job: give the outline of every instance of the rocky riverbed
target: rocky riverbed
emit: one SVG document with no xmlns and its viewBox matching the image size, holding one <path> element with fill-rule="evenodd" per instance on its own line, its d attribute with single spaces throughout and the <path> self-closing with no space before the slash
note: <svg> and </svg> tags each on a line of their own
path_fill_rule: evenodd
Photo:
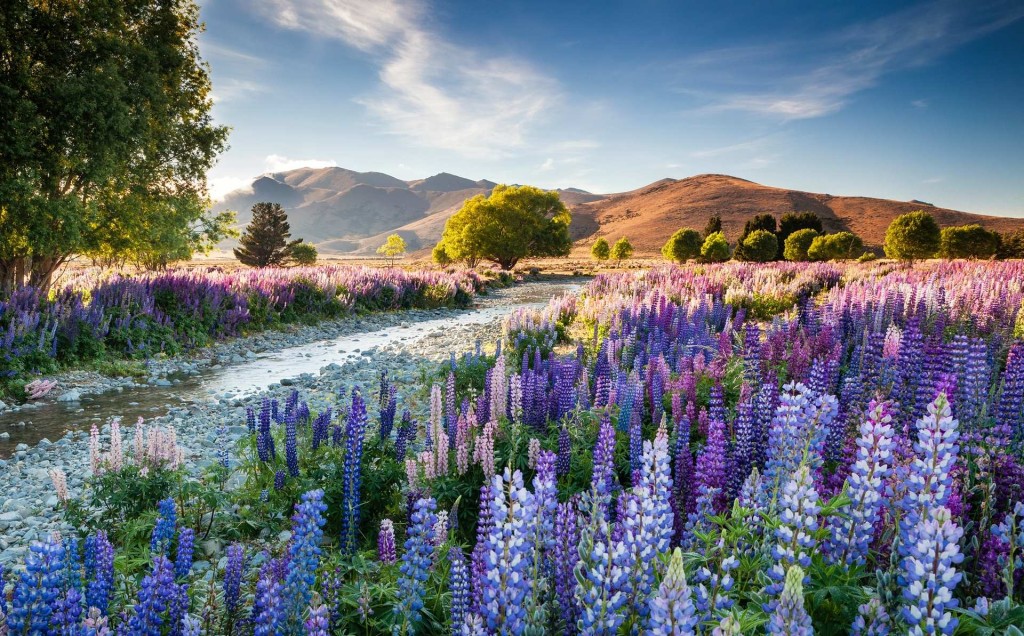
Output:
<svg viewBox="0 0 1024 636">
<path fill-rule="evenodd" d="M 578 280 L 556 283 L 528 283 L 482 296 L 471 310 L 411 311 L 354 318 L 242 338 L 206 349 L 191 357 L 150 364 L 149 390 L 164 389 L 157 395 L 168 396 L 179 386 L 204 383 L 205 378 L 217 377 L 216 391 L 194 392 L 194 399 L 149 406 L 161 415 L 147 419 L 146 425 L 174 426 L 191 470 L 199 470 L 216 460 L 221 443 L 216 431 L 224 425 L 231 444 L 247 433 L 244 410 L 267 397 L 283 399 L 296 388 L 314 413 L 333 403 L 339 389 L 359 386 L 375 392 L 380 372 L 386 370 L 399 389 L 399 410 L 406 406 L 421 416 L 427 407 L 422 401 L 424 378 L 443 360 L 473 349 L 479 340 L 490 350 L 500 336 L 503 317 L 517 307 L 543 304 L 550 297 L 576 289 Z M 20 562 L 31 541 L 38 540 L 54 530 L 65 530 L 48 472 L 56 467 L 65 471 L 71 496 L 81 495 L 89 469 L 88 422 L 101 416 L 94 413 L 67 423 L 68 432 L 54 442 L 42 437 L 36 444 L 18 443 L 0 464 L 4 488 L 0 492 L 0 564 Z M 256 365 L 262 356 L 362 334 L 375 334 L 372 346 L 351 348 L 314 372 L 279 376 L 259 391 L 225 389 L 224 377 L 241 377 L 246 367 Z M 116 408 L 120 397 L 145 392 L 131 381 L 82 377 L 79 385 L 64 390 L 79 391 L 75 401 L 90 393 L 112 392 L 101 430 L 101 444 L 107 444 L 110 416 L 122 414 Z M 10 432 L 12 415 L 30 421 L 33 408 L 5 414 L 0 433 Z M 130 441 L 135 418 L 123 418 L 123 437 Z M 391 329 L 404 335 L 380 340 L 379 331 Z M 130 411 L 128 400 L 123 400 L 126 411 Z"/>
</svg>

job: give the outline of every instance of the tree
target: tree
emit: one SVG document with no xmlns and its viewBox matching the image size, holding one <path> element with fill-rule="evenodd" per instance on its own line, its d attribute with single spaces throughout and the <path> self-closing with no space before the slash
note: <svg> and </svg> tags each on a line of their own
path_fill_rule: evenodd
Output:
<svg viewBox="0 0 1024 636">
<path fill-rule="evenodd" d="M 297 243 L 291 250 L 291 258 L 297 265 L 304 266 L 308 266 L 315 265 L 318 258 L 318 251 L 314 245 L 307 243 Z"/>
<path fill-rule="evenodd" d="M 768 262 L 774 260 L 778 251 L 778 241 L 774 233 L 761 229 L 752 231 L 743 242 L 743 252 L 745 260 L 756 262 Z"/>
<path fill-rule="evenodd" d="M 940 228 L 931 215 L 923 211 L 916 211 L 899 216 L 893 220 L 887 230 L 884 243 L 884 249 L 887 257 L 905 261 L 934 257 L 940 248 L 941 234 Z"/>
<path fill-rule="evenodd" d="M 997 254 L 997 258 L 1024 258 L 1024 228 L 1010 233 L 1001 234 Z"/>
<path fill-rule="evenodd" d="M 808 250 L 813 241 L 820 236 L 819 232 L 813 229 L 806 228 L 797 230 L 790 234 L 785 240 L 784 250 L 783 254 L 785 259 L 789 261 L 809 261 Z"/>
<path fill-rule="evenodd" d="M 705 240 L 701 249 L 701 256 L 703 261 L 714 263 L 727 261 L 730 257 L 730 248 L 728 242 L 725 238 L 723 233 L 721 231 L 710 234 Z"/>
<path fill-rule="evenodd" d="M 856 258 L 863 252 L 863 242 L 857 235 L 850 232 L 840 232 L 815 238 L 808 249 L 808 256 L 810 260 L 818 261 L 831 260 L 846 260 Z"/>
<path fill-rule="evenodd" d="M 709 217 L 704 230 L 703 236 L 706 240 L 711 235 L 717 233 L 722 232 L 722 223 L 720 215 L 715 214 Z"/>
<path fill-rule="evenodd" d="M 88 3 L 8 0 L 0 16 L 0 111 L 5 119 L 0 134 L 0 288 L 27 283 L 47 288 L 55 271 L 73 255 L 136 261 L 156 266 L 185 257 L 214 239 L 225 225 L 209 213 L 206 174 L 225 147 L 228 129 L 212 123 L 209 69 L 200 57 L 196 40 L 202 29 L 195 0 L 92 0 Z"/>
<path fill-rule="evenodd" d="M 738 260 L 753 260 L 746 253 L 745 241 L 749 235 L 756 231 L 760 230 L 774 234 L 776 231 L 776 219 L 770 214 L 758 214 L 746 222 L 733 255 Z"/>
<path fill-rule="evenodd" d="M 622 237 L 611 247 L 610 257 L 616 260 L 620 266 L 622 260 L 628 259 L 633 255 L 634 249 L 631 243 L 627 237 Z"/>
<path fill-rule="evenodd" d="M 234 256 L 246 266 L 257 267 L 279 266 L 284 264 L 291 256 L 295 246 L 301 243 L 301 238 L 289 242 L 290 228 L 286 213 L 279 203 L 260 202 L 252 206 L 253 217 L 240 239 L 241 246 L 234 249 Z"/>
<path fill-rule="evenodd" d="M 947 259 L 964 258 L 976 258 L 987 259 L 995 255 L 1001 243 L 999 236 L 996 232 L 992 232 L 977 224 L 957 226 L 942 229 L 940 235 L 940 256 Z"/>
<path fill-rule="evenodd" d="M 593 243 L 591 250 L 591 254 L 594 259 L 600 261 L 608 260 L 610 253 L 610 248 L 608 242 L 605 238 L 601 237 Z"/>
<path fill-rule="evenodd" d="M 776 258 L 781 260 L 784 256 L 785 241 L 794 233 L 803 229 L 810 229 L 814 230 L 819 234 L 823 234 L 823 228 L 821 220 L 814 212 L 791 212 L 783 215 L 779 222 L 779 226 L 777 234 L 780 251 Z"/>
<path fill-rule="evenodd" d="M 453 261 L 449 255 L 443 243 L 439 242 L 432 250 L 432 259 L 440 265 L 445 266 L 451 264 Z"/>
<path fill-rule="evenodd" d="M 396 258 L 406 253 L 406 244 L 404 239 L 398 234 L 390 234 L 385 241 L 375 252 L 382 255 L 391 260 L 391 266 L 393 267 Z"/>
<path fill-rule="evenodd" d="M 703 242 L 699 233 L 695 230 L 688 228 L 683 228 L 675 232 L 664 245 L 662 249 L 662 254 L 665 259 L 682 263 L 691 258 L 696 258 L 700 256 L 700 250 Z"/>
<path fill-rule="evenodd" d="M 470 262 L 484 260 L 492 261 L 504 269 L 512 269 L 520 259 L 530 256 L 566 256 L 572 247 L 568 229 L 572 217 L 556 192 L 543 190 L 537 187 L 497 185 L 488 197 L 479 195 L 466 201 L 461 209 L 446 222 L 442 240 L 446 252 L 450 258 Z"/>
</svg>

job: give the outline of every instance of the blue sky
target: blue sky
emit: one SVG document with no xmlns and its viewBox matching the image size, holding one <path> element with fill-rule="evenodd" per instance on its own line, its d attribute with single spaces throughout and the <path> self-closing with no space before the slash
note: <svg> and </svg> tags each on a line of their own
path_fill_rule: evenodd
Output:
<svg viewBox="0 0 1024 636">
<path fill-rule="evenodd" d="M 1024 216 L 1024 3 L 1014 0 L 901 2 L 794 2 L 639 0 L 612 2 L 370 0 L 202 0 L 201 51 L 212 67 L 216 120 L 233 128 L 229 149 L 209 176 L 215 195 L 246 184 L 254 175 L 306 165 L 333 165 L 414 179 L 445 171 L 471 178 L 608 192 L 631 190 L 663 177 L 679 178 L 706 172 L 726 173 L 770 185 L 820 192 L 922 200 L 961 210 Z"/>
</svg>

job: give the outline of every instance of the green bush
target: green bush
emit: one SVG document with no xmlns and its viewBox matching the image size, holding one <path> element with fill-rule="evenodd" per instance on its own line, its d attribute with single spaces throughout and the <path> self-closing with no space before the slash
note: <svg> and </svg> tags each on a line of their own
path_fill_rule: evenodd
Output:
<svg viewBox="0 0 1024 636">
<path fill-rule="evenodd" d="M 633 255 L 634 249 L 631 243 L 627 237 L 621 237 L 613 246 L 611 250 L 610 257 L 614 259 L 619 263 L 623 260 L 629 259 Z"/>
<path fill-rule="evenodd" d="M 665 259 L 681 263 L 699 257 L 702 245 L 701 235 L 695 230 L 690 228 L 683 228 L 675 232 L 664 245 L 662 249 L 662 254 Z"/>
<path fill-rule="evenodd" d="M 799 229 L 789 235 L 785 240 L 783 254 L 784 258 L 788 261 L 805 261 L 809 260 L 808 251 L 813 241 L 820 236 L 819 232 L 813 229 Z"/>
<path fill-rule="evenodd" d="M 941 232 L 939 226 L 931 215 L 923 211 L 917 211 L 902 215 L 893 220 L 887 229 L 884 245 L 885 253 L 889 258 L 906 261 L 910 261 L 934 257 L 940 248 L 941 240 Z"/>
<path fill-rule="evenodd" d="M 778 251 L 778 241 L 774 233 L 760 229 L 750 233 L 743 242 L 743 251 L 744 260 L 756 262 L 768 262 L 774 260 Z"/>
<path fill-rule="evenodd" d="M 988 230 L 977 224 L 957 226 L 942 229 L 940 236 L 940 246 L 939 255 L 943 258 L 951 259 L 962 258 L 974 258 L 985 259 L 994 257 L 1000 244 L 1000 238 L 997 233 Z"/>
<path fill-rule="evenodd" d="M 297 243 L 291 250 L 291 260 L 296 264 L 302 266 L 310 266 L 316 263 L 318 256 L 318 251 L 312 244 L 304 243 Z"/>
<path fill-rule="evenodd" d="M 863 252 L 863 242 L 858 236 L 850 232 L 840 232 L 815 238 L 808 249 L 808 258 L 814 261 L 837 260 L 846 260 L 855 258 L 858 254 Z"/>
<path fill-rule="evenodd" d="M 709 235 L 705 240 L 701 249 L 701 257 L 703 261 L 714 263 L 727 261 L 730 257 L 730 247 L 722 232 L 716 232 Z"/>
<path fill-rule="evenodd" d="M 607 240 L 602 237 L 595 241 L 591 249 L 591 254 L 594 259 L 600 261 L 604 261 L 608 259 L 610 254 L 610 247 Z"/>
</svg>

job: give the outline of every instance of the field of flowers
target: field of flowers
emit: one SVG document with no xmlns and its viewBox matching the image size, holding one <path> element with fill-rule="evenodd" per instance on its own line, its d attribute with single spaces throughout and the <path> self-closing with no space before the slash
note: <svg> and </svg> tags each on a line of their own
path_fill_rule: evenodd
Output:
<svg viewBox="0 0 1024 636">
<path fill-rule="evenodd" d="M 467 306 L 483 282 L 473 271 L 451 273 L 331 266 L 322 267 L 199 272 L 183 270 L 129 277 L 87 270 L 48 293 L 32 287 L 19 288 L 0 301 L 0 378 L 51 372 L 57 364 L 73 364 L 110 356 L 144 358 L 166 353 L 172 354 L 219 339 L 290 322 L 336 317 L 358 311 Z"/>
<path fill-rule="evenodd" d="M 63 472 L 51 474 L 69 520 L 82 532 L 33 545 L 24 570 L 12 578 L 10 604 L 0 604 L 10 634 L 715 634 L 1021 634 L 1024 613 L 1024 350 L 1017 321 L 1024 296 L 1024 262 L 948 262 L 917 265 L 722 265 L 600 276 L 577 295 L 553 300 L 546 310 L 513 314 L 494 356 L 478 351 L 452 358 L 423 389 L 430 410 L 398 413 L 398 387 L 382 374 L 378 387 L 340 387 L 333 407 L 313 414 L 298 392 L 281 403 L 269 400 L 248 412 L 249 438 L 197 478 L 183 471 L 174 431 L 135 426 L 133 443 L 123 440 L 120 422 L 92 435 L 92 474 L 86 493 L 68 493 Z"/>
</svg>

